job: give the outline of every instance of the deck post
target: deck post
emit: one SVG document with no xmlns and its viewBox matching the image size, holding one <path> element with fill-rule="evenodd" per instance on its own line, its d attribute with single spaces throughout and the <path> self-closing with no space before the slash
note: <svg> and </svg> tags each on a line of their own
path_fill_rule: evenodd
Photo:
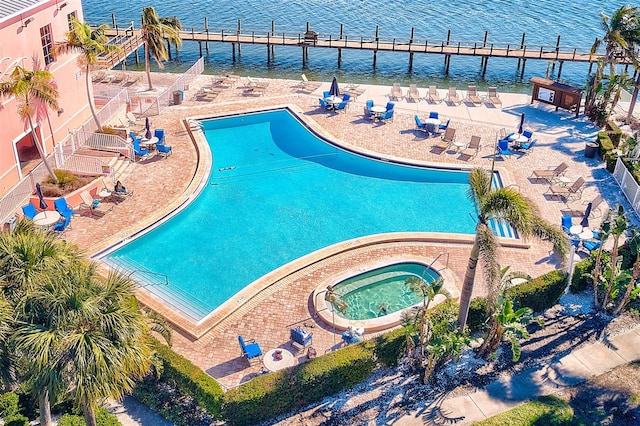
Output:
<svg viewBox="0 0 640 426">
<path fill-rule="evenodd" d="M 274 36 L 275 36 L 275 22 L 276 21 L 272 20 L 271 31 L 271 35 Z M 275 56 L 275 44 L 272 44 L 271 47 L 271 54 L 272 60 Z"/>
<path fill-rule="evenodd" d="M 525 41 L 526 33 L 523 32 L 522 38 L 521 40 L 520 49 L 523 49 L 525 44 Z M 517 69 L 519 69 L 521 65 L 521 60 L 522 59 L 518 58 L 517 67 Z"/>
<path fill-rule="evenodd" d="M 561 78 L 561 74 L 564 61 L 560 60 L 559 63 L 558 73 L 556 77 L 556 80 L 559 80 Z"/>
<path fill-rule="evenodd" d="M 556 49 L 556 60 L 558 60 L 559 51 L 560 45 L 561 36 L 559 34 L 557 38 Z"/>
<path fill-rule="evenodd" d="M 449 29 L 447 32 L 446 45 L 449 45 L 450 43 L 451 30 Z"/>
<path fill-rule="evenodd" d="M 377 50 L 379 42 L 379 26 L 377 25 L 376 24 L 375 33 L 376 49 L 373 50 L 373 67 L 374 71 L 376 69 L 377 61 Z"/>
<path fill-rule="evenodd" d="M 112 27 L 115 28 L 116 28 L 116 22 L 115 15 L 113 12 L 111 15 L 112 23 Z"/>
<path fill-rule="evenodd" d="M 205 49 L 206 51 L 207 57 L 209 54 L 209 33 L 207 17 L 205 17 L 204 20 L 204 24 L 206 35 Z M 222 38 L 224 41 L 224 37 L 222 32 Z"/>
<path fill-rule="evenodd" d="M 236 60 L 236 43 L 231 42 L 232 50 L 232 62 L 235 62 Z"/>
<path fill-rule="evenodd" d="M 449 54 L 445 55 L 445 75 L 448 75 L 449 73 L 449 69 L 451 56 L 452 55 Z"/>
<path fill-rule="evenodd" d="M 408 72 L 412 72 L 413 65 L 414 53 L 412 50 L 412 46 L 414 41 L 414 27 L 411 28 L 411 33 L 409 41 L 409 52 L 410 50 L 409 57 L 409 67 Z"/>
<path fill-rule="evenodd" d="M 267 52 L 267 63 L 269 63 L 271 62 L 270 53 L 271 49 L 270 40 L 271 33 L 267 33 L 267 44 L 266 48 Z"/>
<path fill-rule="evenodd" d="M 202 57 L 203 55 L 202 46 L 202 42 L 198 41 L 199 51 L 199 56 Z"/>
<path fill-rule="evenodd" d="M 520 79 L 521 80 L 523 79 L 525 70 L 526 62 L 526 58 L 523 58 L 522 61 L 522 66 L 521 70 Z"/>
<path fill-rule="evenodd" d="M 238 56 L 241 56 L 241 45 L 240 41 L 241 25 L 241 21 L 239 18 L 237 21 L 237 31 L 236 38 L 237 42 Z"/>
<path fill-rule="evenodd" d="M 487 56 L 486 56 L 482 59 L 484 59 L 484 64 L 482 70 L 481 77 L 484 79 L 486 73 L 488 61 L 489 57 Z"/>
<path fill-rule="evenodd" d="M 487 43 L 488 39 L 488 31 L 485 31 L 483 43 L 483 48 L 486 48 Z"/>
</svg>

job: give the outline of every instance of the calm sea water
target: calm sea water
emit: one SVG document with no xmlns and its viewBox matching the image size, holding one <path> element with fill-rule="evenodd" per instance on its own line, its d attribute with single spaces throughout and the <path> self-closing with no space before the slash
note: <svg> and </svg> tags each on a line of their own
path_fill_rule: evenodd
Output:
<svg viewBox="0 0 640 426">
<path fill-rule="evenodd" d="M 254 0 L 232 1 L 196 0 L 130 0 L 116 4 L 99 0 L 84 0 L 85 20 L 91 23 L 111 23 L 113 12 L 119 26 L 124 26 L 133 21 L 139 26 L 142 7 L 154 6 L 160 16 L 177 16 L 186 28 L 203 29 L 205 16 L 210 28 L 235 29 L 239 18 L 243 28 L 264 31 L 270 29 L 273 20 L 277 31 L 304 32 L 307 21 L 316 32 L 338 34 L 342 23 L 345 34 L 373 36 L 378 25 L 381 36 L 407 39 L 413 26 L 416 39 L 444 40 L 450 29 L 452 41 L 461 40 L 483 41 L 485 30 L 489 32 L 489 42 L 519 43 L 524 32 L 528 43 L 534 44 L 555 45 L 560 35 L 562 46 L 589 49 L 596 38 L 602 35 L 600 12 L 610 15 L 627 1 L 584 0 L 580 1 L 538 0 L 478 0 L 474 1 L 446 0 L 435 1 L 341 0 Z M 408 55 L 397 53 L 378 54 L 377 68 L 372 70 L 372 52 L 344 51 L 340 70 L 337 63 L 337 52 L 332 49 L 310 49 L 310 60 L 303 70 L 300 48 L 276 48 L 275 62 L 267 64 L 265 46 L 243 46 L 242 55 L 232 62 L 231 46 L 226 44 L 210 44 L 206 73 L 234 72 L 245 75 L 299 79 L 300 72 L 305 72 L 310 78 L 327 81 L 335 74 L 343 81 L 377 84 L 389 84 L 394 81 L 413 82 L 421 86 L 434 83 L 444 86 L 455 84 L 462 88 L 469 83 L 476 83 L 481 87 L 491 84 L 500 86 L 501 90 L 524 91 L 532 75 L 544 76 L 548 68 L 552 78 L 558 72 L 544 61 L 528 61 L 523 78 L 520 82 L 516 59 L 490 59 L 484 82 L 480 77 L 480 58 L 453 58 L 448 78 L 443 77 L 443 57 L 436 55 L 415 55 L 412 73 L 408 71 Z M 180 71 L 189 67 L 199 56 L 197 43 L 186 42 L 179 54 L 179 58 L 166 65 L 168 71 Z M 565 63 L 560 79 L 583 86 L 589 65 Z M 130 59 L 128 67 L 136 67 Z"/>
</svg>

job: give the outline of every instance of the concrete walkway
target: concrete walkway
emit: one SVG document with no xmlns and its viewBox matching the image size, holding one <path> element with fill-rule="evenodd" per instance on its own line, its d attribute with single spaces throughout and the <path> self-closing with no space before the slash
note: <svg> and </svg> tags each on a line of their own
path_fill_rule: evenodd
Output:
<svg viewBox="0 0 640 426">
<path fill-rule="evenodd" d="M 399 419 L 394 425 L 401 426 L 408 426 L 428 424 L 445 424 L 468 425 L 499 414 L 537 397 L 557 393 L 563 388 L 575 385 L 605 373 L 617 367 L 640 359 L 640 326 L 632 330 L 609 339 L 584 346 L 559 359 L 550 365 L 525 371 L 517 375 L 495 381 L 484 388 L 467 395 L 450 398 L 434 402 L 439 406 L 429 405 Z"/>
</svg>

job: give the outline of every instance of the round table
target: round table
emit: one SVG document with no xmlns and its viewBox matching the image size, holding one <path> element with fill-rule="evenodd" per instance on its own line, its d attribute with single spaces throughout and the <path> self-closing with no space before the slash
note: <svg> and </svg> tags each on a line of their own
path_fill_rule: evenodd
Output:
<svg viewBox="0 0 640 426">
<path fill-rule="evenodd" d="M 436 118 L 427 118 L 424 122 L 424 123 L 432 125 L 437 126 L 441 124 L 440 120 Z"/>
<path fill-rule="evenodd" d="M 577 235 L 581 234 L 583 231 L 583 227 L 580 225 L 572 225 L 569 230 L 570 234 Z"/>
<path fill-rule="evenodd" d="M 42 227 L 46 227 L 50 226 L 54 224 L 60 220 L 61 216 L 57 211 L 44 211 L 35 215 L 33 219 L 33 223 L 37 226 Z"/>
<path fill-rule="evenodd" d="M 342 102 L 343 101 L 342 97 L 338 96 L 330 96 L 326 98 L 324 98 L 324 101 L 329 104 L 336 105 Z"/>
<path fill-rule="evenodd" d="M 106 189 L 102 189 L 97 195 L 101 198 L 106 198 L 112 195 L 111 191 L 110 191 Z"/>
<path fill-rule="evenodd" d="M 581 233 L 578 234 L 578 237 L 582 240 L 586 240 L 593 239 L 594 237 L 593 231 L 592 231 L 588 229 L 584 228 Z"/>
<path fill-rule="evenodd" d="M 285 349 L 277 348 L 267 351 L 263 359 L 263 363 L 266 369 L 273 372 L 289 367 L 293 366 L 295 363 L 295 359 L 292 353 Z M 282 358 L 280 359 L 276 359 L 274 358 L 276 351 L 280 351 Z"/>
<path fill-rule="evenodd" d="M 158 143 L 159 141 L 159 140 L 156 136 L 153 137 L 149 139 L 143 139 L 140 141 L 140 145 L 143 146 L 147 147 L 147 148 L 152 146 Z"/>
<path fill-rule="evenodd" d="M 456 148 L 456 153 L 460 152 L 465 148 L 467 144 L 466 142 L 458 141 L 454 141 L 453 144 Z"/>
</svg>

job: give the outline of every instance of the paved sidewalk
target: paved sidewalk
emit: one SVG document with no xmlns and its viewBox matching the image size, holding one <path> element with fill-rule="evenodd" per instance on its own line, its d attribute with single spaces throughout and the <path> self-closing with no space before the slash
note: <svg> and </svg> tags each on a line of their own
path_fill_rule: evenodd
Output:
<svg viewBox="0 0 640 426">
<path fill-rule="evenodd" d="M 438 401 L 439 407 L 428 406 L 399 419 L 394 425 L 399 426 L 408 426 L 428 424 L 444 424 L 469 425 L 501 413 L 537 397 L 556 393 L 564 387 L 572 386 L 607 372 L 618 366 L 640 359 L 640 326 L 632 330 L 601 342 L 597 342 L 580 348 L 561 358 L 550 365 L 528 370 L 507 379 L 498 380 L 471 394 Z"/>
</svg>

